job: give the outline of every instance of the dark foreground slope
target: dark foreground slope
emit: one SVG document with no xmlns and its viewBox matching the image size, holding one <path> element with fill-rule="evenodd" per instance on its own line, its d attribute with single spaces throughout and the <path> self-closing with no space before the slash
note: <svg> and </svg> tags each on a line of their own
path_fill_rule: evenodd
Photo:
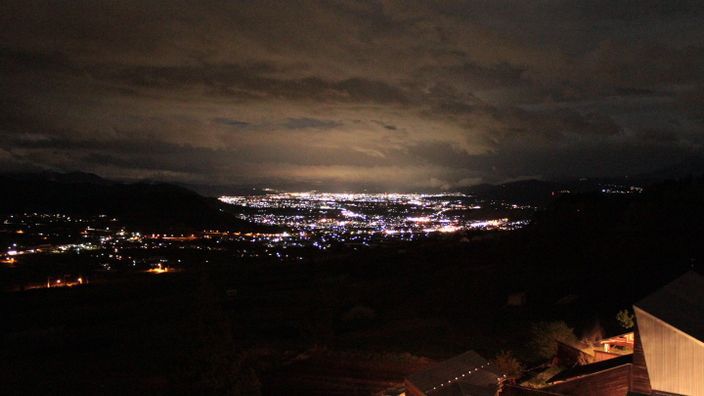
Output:
<svg viewBox="0 0 704 396">
<path fill-rule="evenodd" d="M 254 394 L 260 385 L 233 344 L 231 325 L 217 302 L 217 297 L 205 275 L 189 274 L 171 274 L 167 277 L 151 277 L 147 274 L 133 274 L 119 282 L 97 284 L 91 287 L 33 290 L 28 292 L 3 295 L 0 301 L 0 311 L 7 320 L 0 322 L 0 367 L 1 395 L 133 395 Z"/>
<path fill-rule="evenodd" d="M 207 229 L 254 230 L 261 228 L 238 218 L 227 212 L 228 207 L 216 199 L 201 196 L 194 192 L 178 186 L 164 183 L 138 183 L 128 184 L 109 181 L 94 175 L 79 173 L 68 174 L 50 173 L 39 174 L 0 175 L 0 184 L 6 187 L 0 195 L 0 212 L 5 214 L 34 212 L 43 213 L 59 213 L 77 215 L 105 215 L 118 218 L 122 223 L 136 230 L 164 232 L 173 231 L 187 231 Z"/>
</svg>

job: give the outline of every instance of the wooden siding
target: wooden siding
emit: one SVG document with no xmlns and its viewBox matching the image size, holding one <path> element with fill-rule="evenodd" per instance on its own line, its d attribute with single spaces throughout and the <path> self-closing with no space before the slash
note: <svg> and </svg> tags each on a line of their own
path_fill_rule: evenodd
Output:
<svg viewBox="0 0 704 396">
<path fill-rule="evenodd" d="M 561 394 L 580 396 L 623 396 L 627 395 L 629 391 L 631 368 L 631 363 L 592 374 L 568 380 L 568 381 L 557 383 L 546 388 L 544 390 Z"/>
<path fill-rule="evenodd" d="M 636 393 L 647 394 L 651 393 L 650 381 L 648 375 L 645 359 L 639 333 L 636 326 L 634 348 L 631 377 L 631 391 Z"/>
<path fill-rule="evenodd" d="M 594 350 L 594 361 L 597 362 L 607 360 L 609 360 L 623 355 L 614 353 L 606 352 L 600 350 L 596 350 L 595 352 Z"/>
<path fill-rule="evenodd" d="M 637 319 L 638 327 L 651 387 L 656 391 L 687 395 L 704 395 L 704 343 L 688 335 L 641 309 L 634 307 Z M 692 320 L 702 320 L 693 316 Z"/>
</svg>

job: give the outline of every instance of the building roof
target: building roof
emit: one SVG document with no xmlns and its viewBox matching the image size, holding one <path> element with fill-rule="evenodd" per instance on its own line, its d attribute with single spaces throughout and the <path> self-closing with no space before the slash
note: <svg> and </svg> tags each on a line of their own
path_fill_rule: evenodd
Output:
<svg viewBox="0 0 704 396">
<path fill-rule="evenodd" d="M 690 271 L 634 305 L 644 311 L 699 340 L 704 342 L 704 277 L 693 271 Z"/>
<path fill-rule="evenodd" d="M 498 387 L 498 380 L 499 374 L 494 370 L 493 365 L 474 351 L 469 351 L 445 361 L 433 365 L 427 369 L 409 376 L 407 380 L 423 392 L 429 395 L 446 396 L 463 396 L 470 395 L 475 396 L 494 395 Z"/>
<path fill-rule="evenodd" d="M 550 378 L 547 382 L 565 381 L 574 378 L 596 373 L 613 368 L 632 363 L 632 353 L 614 358 L 593 363 L 585 365 L 577 366 L 565 370 Z"/>
<path fill-rule="evenodd" d="M 461 381 L 460 381 L 438 389 L 425 392 L 430 396 L 495 396 L 497 391 L 498 386 L 494 385 L 493 387 L 485 385 L 476 385 Z M 496 382 L 496 377 L 494 377 L 494 382 Z"/>
</svg>

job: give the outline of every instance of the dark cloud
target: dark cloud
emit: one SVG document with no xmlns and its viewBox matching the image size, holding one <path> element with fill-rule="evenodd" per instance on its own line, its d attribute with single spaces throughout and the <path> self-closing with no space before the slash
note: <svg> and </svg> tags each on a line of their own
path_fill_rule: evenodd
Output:
<svg viewBox="0 0 704 396">
<path fill-rule="evenodd" d="M 303 117 L 301 118 L 289 118 L 283 125 L 288 129 L 331 129 L 342 126 L 340 122 L 329 120 L 325 120 Z"/>
<path fill-rule="evenodd" d="M 388 130 L 397 130 L 398 128 L 394 125 L 387 124 L 381 121 L 377 120 L 371 120 L 372 122 L 377 124 Z"/>
<path fill-rule="evenodd" d="M 238 128 L 247 128 L 251 126 L 251 123 L 234 119 L 226 118 L 215 118 L 214 121 L 221 124 L 231 126 Z"/>
<path fill-rule="evenodd" d="M 378 187 L 400 189 L 457 188 L 476 182 L 561 175 L 624 175 L 666 166 L 682 157 L 699 154 L 704 138 L 704 10 L 697 1 L 645 1 L 638 4 L 600 0 L 575 4 L 556 1 L 362 1 L 231 2 L 227 1 L 77 1 L 72 3 L 10 0 L 0 4 L 0 9 L 0 138 L 0 166 L 6 168 L 85 170 L 120 178 L 158 178 L 197 183 L 284 183 L 288 186 Z"/>
<path fill-rule="evenodd" d="M 670 145 L 677 143 L 679 139 L 678 134 L 676 130 L 668 129 L 656 129 L 648 128 L 646 129 L 640 130 L 637 132 L 639 137 L 643 142 L 648 143 Z"/>
</svg>

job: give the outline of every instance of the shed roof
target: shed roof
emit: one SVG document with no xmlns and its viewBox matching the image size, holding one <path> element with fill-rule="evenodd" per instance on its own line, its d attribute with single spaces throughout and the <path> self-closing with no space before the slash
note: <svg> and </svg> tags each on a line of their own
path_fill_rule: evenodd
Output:
<svg viewBox="0 0 704 396">
<path fill-rule="evenodd" d="M 494 395 L 498 386 L 497 379 L 499 375 L 492 364 L 474 351 L 470 351 L 433 365 L 427 369 L 409 376 L 407 380 L 419 389 L 429 395 L 447 396 L 474 395 L 472 396 Z"/>
<path fill-rule="evenodd" d="M 704 341 L 704 277 L 694 271 L 690 271 L 635 304 L 635 306 L 678 329 L 701 341 Z"/>
</svg>

